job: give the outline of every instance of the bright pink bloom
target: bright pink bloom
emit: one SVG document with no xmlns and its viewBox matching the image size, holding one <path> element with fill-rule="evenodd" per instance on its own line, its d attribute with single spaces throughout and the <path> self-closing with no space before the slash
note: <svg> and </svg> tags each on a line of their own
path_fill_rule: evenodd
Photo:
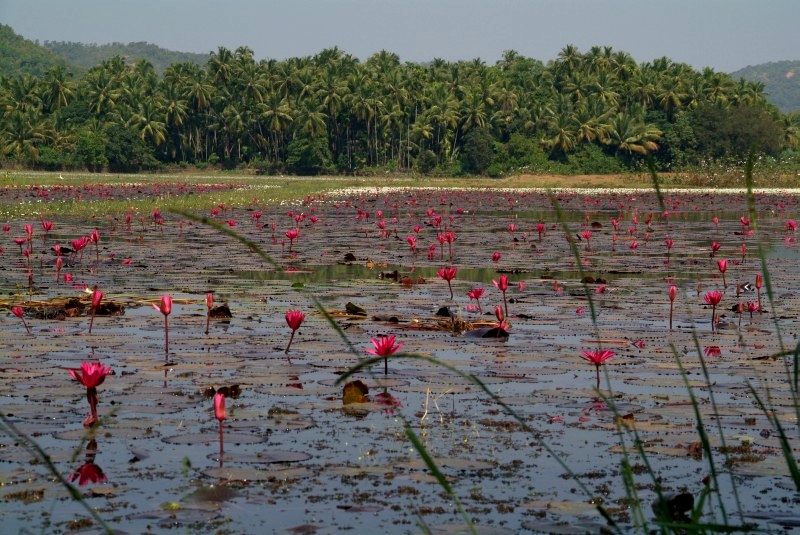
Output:
<svg viewBox="0 0 800 535">
<path fill-rule="evenodd" d="M 395 335 L 387 335 L 371 339 L 374 349 L 365 349 L 367 353 L 382 357 L 384 358 L 385 370 L 385 375 L 388 375 L 388 357 L 403 347 L 404 343 L 402 342 L 395 345 Z"/>
<path fill-rule="evenodd" d="M 16 306 L 11 309 L 12 313 L 20 319 L 22 320 L 23 324 L 25 327 L 28 334 L 31 334 L 31 331 L 29 327 L 24 318 L 24 310 L 22 307 Z"/>
<path fill-rule="evenodd" d="M 603 350 L 589 351 L 583 350 L 582 353 L 581 358 L 595 365 L 596 369 L 596 386 L 599 390 L 600 383 L 599 370 L 600 366 L 608 360 L 615 356 L 615 352 L 608 350 Z"/>
<path fill-rule="evenodd" d="M 589 351 L 583 350 L 581 358 L 582 358 L 598 366 L 615 356 L 614 352 L 609 350 L 605 350 Z"/>
<path fill-rule="evenodd" d="M 498 280 L 494 280 L 492 281 L 495 286 L 503 292 L 507 291 L 508 285 L 508 277 L 505 275 L 501 275 Z"/>
<path fill-rule="evenodd" d="M 706 303 L 713 306 L 717 306 L 720 302 L 722 297 L 721 293 L 717 291 L 710 291 L 705 294 L 704 299 Z"/>
<path fill-rule="evenodd" d="M 494 252 L 492 255 L 492 261 L 497 262 L 501 259 L 502 254 L 498 252 Z"/>
<path fill-rule="evenodd" d="M 673 285 L 670 285 L 668 292 L 669 298 L 672 303 L 675 299 L 677 295 L 677 290 L 678 292 L 677 286 Z"/>
<path fill-rule="evenodd" d="M 156 310 L 162 313 L 164 316 L 168 316 L 171 312 L 172 300 L 171 296 L 167 295 L 162 295 L 159 305 L 153 304 L 152 303 L 152 307 Z"/>
<path fill-rule="evenodd" d="M 437 273 L 439 277 L 447 281 L 450 292 L 450 298 L 453 299 L 453 293 L 452 289 L 451 282 L 456 276 L 457 272 L 457 268 L 453 267 L 444 267 L 439 269 Z"/>
<path fill-rule="evenodd" d="M 393 354 L 403 347 L 404 343 L 402 342 L 395 344 L 395 335 L 387 335 L 371 339 L 374 349 L 365 349 L 366 352 L 377 356 L 386 357 Z"/>
<path fill-rule="evenodd" d="M 721 260 L 717 260 L 717 262 L 718 268 L 722 275 L 723 279 L 723 285 L 726 289 L 727 286 L 725 276 L 728 264 L 728 260 L 726 259 L 719 259 Z"/>
<path fill-rule="evenodd" d="M 104 295 L 104 293 L 98 289 L 95 288 L 92 294 L 92 307 L 96 309 L 97 308 L 98 308 Z"/>
<path fill-rule="evenodd" d="M 471 299 L 475 299 L 478 304 L 478 310 L 482 315 L 482 308 L 479 300 L 483 295 L 485 291 L 483 288 L 478 287 L 471 290 L 466 295 Z"/>
<path fill-rule="evenodd" d="M 73 378 L 75 380 L 87 388 L 95 388 L 103 383 L 107 375 L 111 372 L 111 368 L 106 367 L 100 363 L 95 363 L 83 362 L 80 369 L 68 369 L 68 371 Z"/>
<path fill-rule="evenodd" d="M 716 316 L 715 310 L 717 305 L 721 302 L 722 295 L 719 291 L 710 291 L 706 293 L 704 298 L 706 303 L 712 306 L 712 317 L 711 322 L 712 332 L 715 330 Z"/>
<path fill-rule="evenodd" d="M 217 392 L 214 396 L 214 404 L 215 418 L 221 422 L 227 418 L 226 411 L 226 406 L 225 397 L 224 393 Z"/>
<path fill-rule="evenodd" d="M 298 330 L 305 318 L 305 314 L 298 310 L 291 310 L 286 312 L 285 317 L 288 326 L 294 331 Z"/>
<path fill-rule="evenodd" d="M 285 352 L 287 355 L 292 343 L 295 332 L 299 329 L 305 318 L 305 314 L 298 310 L 290 310 L 286 312 L 285 317 L 286 322 L 292 331 Z"/>
</svg>

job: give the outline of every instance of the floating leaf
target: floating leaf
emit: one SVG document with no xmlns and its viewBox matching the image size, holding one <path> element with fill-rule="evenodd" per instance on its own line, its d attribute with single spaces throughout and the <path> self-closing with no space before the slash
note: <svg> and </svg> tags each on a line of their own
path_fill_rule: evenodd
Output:
<svg viewBox="0 0 800 535">
<path fill-rule="evenodd" d="M 364 403 L 368 401 L 367 395 L 368 393 L 368 386 L 360 380 L 354 380 L 345 384 L 343 388 L 343 395 L 342 400 L 344 405 L 347 405 L 355 403 Z"/>
</svg>

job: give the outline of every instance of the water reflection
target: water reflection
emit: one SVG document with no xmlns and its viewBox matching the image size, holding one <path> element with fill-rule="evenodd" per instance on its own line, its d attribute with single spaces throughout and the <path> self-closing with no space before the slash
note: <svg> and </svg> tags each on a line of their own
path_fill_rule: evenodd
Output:
<svg viewBox="0 0 800 535">
<path fill-rule="evenodd" d="M 107 477 L 104 473 L 101 467 L 96 464 L 95 460 L 98 452 L 96 439 L 92 438 L 88 443 L 85 449 L 85 454 L 84 463 L 79 467 L 69 476 L 68 481 L 71 482 L 78 480 L 78 485 L 83 486 L 89 484 L 107 483 Z"/>
</svg>

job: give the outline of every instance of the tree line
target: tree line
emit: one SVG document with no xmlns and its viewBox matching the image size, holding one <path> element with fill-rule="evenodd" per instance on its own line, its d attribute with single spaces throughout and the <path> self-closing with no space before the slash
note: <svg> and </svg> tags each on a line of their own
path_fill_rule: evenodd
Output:
<svg viewBox="0 0 800 535">
<path fill-rule="evenodd" d="M 766 101 L 762 83 L 734 79 L 711 69 L 698 70 L 665 57 L 638 65 L 628 53 L 597 46 L 584 53 L 570 44 L 547 64 L 507 50 L 493 66 L 479 60 L 448 62 L 438 58 L 426 64 L 400 62 L 398 55 L 384 50 L 362 61 L 334 47 L 307 57 L 256 61 L 250 48 L 217 48 L 204 67 L 189 62 L 171 64 L 160 76 L 145 59 L 128 65 L 119 55 L 94 66 L 77 80 L 61 65 L 41 75 L 0 76 L 0 149 L 4 164 L 40 169 L 77 169 L 131 172 L 178 166 L 250 168 L 262 173 L 339 173 L 404 172 L 501 175 L 510 172 L 617 172 L 635 167 L 649 154 L 662 170 L 690 166 L 709 158 L 741 157 L 753 148 L 770 156 L 797 149 L 800 122 L 797 114 L 784 115 Z"/>
</svg>

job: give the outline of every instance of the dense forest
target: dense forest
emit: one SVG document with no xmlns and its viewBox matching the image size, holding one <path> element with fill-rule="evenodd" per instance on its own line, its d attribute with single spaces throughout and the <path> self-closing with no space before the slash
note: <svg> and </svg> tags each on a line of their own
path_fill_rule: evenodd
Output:
<svg viewBox="0 0 800 535">
<path fill-rule="evenodd" d="M 795 111 L 800 111 L 800 61 L 777 61 L 746 67 L 731 74 L 734 79 L 744 78 L 746 80 L 763 83 L 768 100 L 775 105 L 784 113 Z"/>
<path fill-rule="evenodd" d="M 3 165 L 52 170 L 75 169 L 122 172 L 192 166 L 254 169 L 258 172 L 294 174 L 404 172 L 498 176 L 514 172 L 604 173 L 637 168 L 648 154 L 664 170 L 682 169 L 712 159 L 739 159 L 753 148 L 766 155 L 797 158 L 800 114 L 783 115 L 764 99 L 764 85 L 706 69 L 701 72 L 665 57 L 638 65 L 628 53 L 601 46 L 582 52 L 569 44 L 548 64 L 508 50 L 494 66 L 479 60 L 452 62 L 436 59 L 427 64 L 401 63 L 398 56 L 384 50 L 362 61 L 334 47 L 309 57 L 256 61 L 250 48 L 218 49 L 203 66 L 190 62 L 172 63 L 160 75 L 150 61 L 127 62 L 119 55 L 98 63 L 77 79 L 64 67 L 57 64 L 41 74 L 0 75 L 0 148 Z"/>
</svg>

